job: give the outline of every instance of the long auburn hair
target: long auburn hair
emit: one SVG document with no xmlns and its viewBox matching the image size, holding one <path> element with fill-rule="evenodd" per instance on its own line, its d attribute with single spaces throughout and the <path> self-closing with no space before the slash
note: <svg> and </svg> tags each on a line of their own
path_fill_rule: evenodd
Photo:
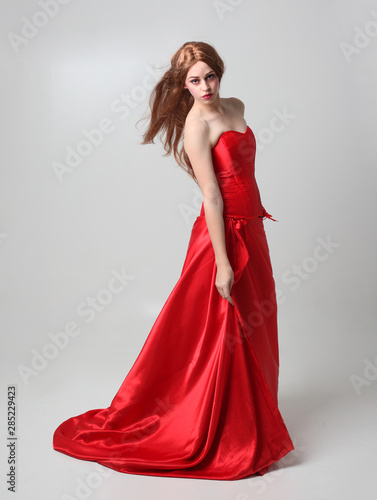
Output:
<svg viewBox="0 0 377 500">
<path fill-rule="evenodd" d="M 192 65 L 199 61 L 203 61 L 211 67 L 221 81 L 225 68 L 224 63 L 215 49 L 210 44 L 203 42 L 190 41 L 183 44 L 171 58 L 171 66 L 164 74 L 152 91 L 149 101 L 150 112 L 148 116 L 150 120 L 147 130 L 143 135 L 142 144 L 154 143 L 155 136 L 160 132 L 159 138 L 163 143 L 166 152 L 164 156 L 170 155 L 172 151 L 178 164 L 196 181 L 195 175 L 192 166 L 183 146 L 183 131 L 186 117 L 194 102 L 194 98 L 184 85 L 188 71 Z M 165 138 L 160 137 L 165 131 Z"/>
</svg>

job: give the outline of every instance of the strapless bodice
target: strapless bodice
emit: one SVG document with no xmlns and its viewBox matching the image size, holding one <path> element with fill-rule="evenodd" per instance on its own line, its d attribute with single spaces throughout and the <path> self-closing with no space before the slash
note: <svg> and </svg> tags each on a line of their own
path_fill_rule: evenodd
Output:
<svg viewBox="0 0 377 500">
<path fill-rule="evenodd" d="M 224 216 L 257 217 L 271 217 L 265 210 L 262 204 L 259 189 L 255 177 L 255 161 L 256 145 L 255 136 L 248 125 L 244 133 L 233 130 L 229 130 L 222 133 L 216 144 L 211 150 L 213 166 L 220 190 L 222 194 L 224 206 L 223 212 Z M 203 204 L 201 210 L 201 215 L 204 215 Z"/>
</svg>

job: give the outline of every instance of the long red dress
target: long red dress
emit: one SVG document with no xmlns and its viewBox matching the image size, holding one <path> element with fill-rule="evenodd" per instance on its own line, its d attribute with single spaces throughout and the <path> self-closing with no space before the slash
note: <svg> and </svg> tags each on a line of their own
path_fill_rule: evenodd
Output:
<svg viewBox="0 0 377 500">
<path fill-rule="evenodd" d="M 123 473 L 194 478 L 233 480 L 257 473 L 263 475 L 270 465 L 295 449 L 278 408 L 278 381 L 279 361 L 275 286 L 264 227 L 264 217 L 271 218 L 262 205 L 254 174 L 256 143 L 252 130 L 248 126 L 244 133 L 232 130 L 223 133 L 212 150 L 213 165 L 224 201 L 224 217 L 227 252 L 235 277 L 231 294 L 234 306 L 220 296 L 215 286 L 216 267 L 213 248 L 207 228 L 203 208 L 194 223 L 181 275 L 156 320 L 135 362 L 108 408 L 92 410 L 66 420 L 54 431 L 53 448 L 76 458 L 94 461 Z"/>
</svg>

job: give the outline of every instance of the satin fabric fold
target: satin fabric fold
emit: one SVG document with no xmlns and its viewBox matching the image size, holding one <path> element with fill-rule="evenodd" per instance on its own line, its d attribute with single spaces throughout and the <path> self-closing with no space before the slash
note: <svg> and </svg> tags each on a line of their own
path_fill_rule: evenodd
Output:
<svg viewBox="0 0 377 500">
<path fill-rule="evenodd" d="M 253 178 L 254 156 L 249 153 L 246 162 L 243 151 L 256 142 L 250 128 L 244 133 L 224 133 L 213 150 L 213 161 L 224 200 L 224 225 L 228 256 L 234 273 L 234 282 L 231 293 L 234 306 L 220 296 L 215 285 L 216 265 L 203 207 L 193 226 L 181 275 L 158 316 L 135 362 L 108 408 L 92 410 L 64 421 L 54 432 L 53 446 L 56 450 L 81 459 L 94 461 L 121 472 L 136 474 L 211 479 L 238 479 L 255 473 L 264 474 L 270 466 L 294 448 L 278 406 L 278 378 L 279 362 L 275 289 L 263 219 L 269 216 L 259 201 L 247 198 L 256 194 Z M 241 191 L 242 197 L 235 194 L 235 184 Z"/>
</svg>

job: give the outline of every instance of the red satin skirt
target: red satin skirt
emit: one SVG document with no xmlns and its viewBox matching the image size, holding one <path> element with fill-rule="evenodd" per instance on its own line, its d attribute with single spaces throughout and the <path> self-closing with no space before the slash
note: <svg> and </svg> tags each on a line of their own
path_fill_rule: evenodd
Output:
<svg viewBox="0 0 377 500">
<path fill-rule="evenodd" d="M 108 408 L 92 410 L 68 419 L 56 429 L 53 439 L 54 449 L 79 459 L 94 461 L 121 472 L 135 474 L 194 478 L 232 480 L 255 474 L 265 474 L 269 465 L 280 459 L 294 448 L 277 404 L 279 362 L 275 287 L 262 217 L 224 216 L 228 256 L 236 278 L 231 292 L 234 306 L 220 296 L 215 286 L 216 268 L 213 249 L 203 214 L 195 220 L 181 275 L 154 324 L 138 357 Z"/>
</svg>

